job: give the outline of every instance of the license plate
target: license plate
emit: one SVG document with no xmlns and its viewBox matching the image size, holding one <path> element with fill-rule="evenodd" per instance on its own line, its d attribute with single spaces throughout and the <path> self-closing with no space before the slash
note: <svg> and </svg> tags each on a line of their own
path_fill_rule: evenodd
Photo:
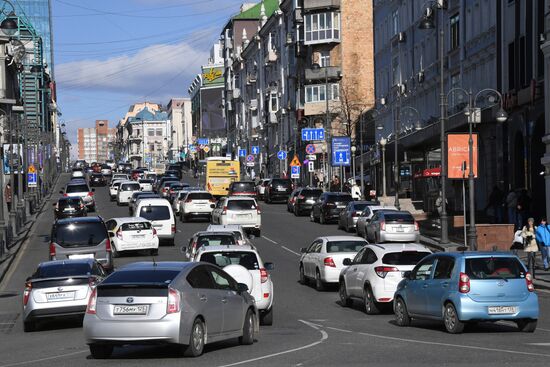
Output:
<svg viewBox="0 0 550 367">
<path fill-rule="evenodd" d="M 92 254 L 76 254 L 74 255 L 68 255 L 69 259 L 83 259 L 94 258 L 94 255 Z"/>
<path fill-rule="evenodd" d="M 251 214 L 239 214 L 238 213 L 237 218 L 247 218 L 245 219 L 251 218 Z"/>
<path fill-rule="evenodd" d="M 113 314 L 116 315 L 146 315 L 148 311 L 148 305 L 115 305 L 113 310 Z"/>
<path fill-rule="evenodd" d="M 64 210 L 62 211 L 67 212 L 72 212 L 76 210 L 73 208 L 64 208 Z"/>
<path fill-rule="evenodd" d="M 64 292 L 48 293 L 46 294 L 46 298 L 48 302 L 56 302 L 63 301 L 74 300 L 75 295 L 75 291 L 70 291 L 68 292 Z"/>
<path fill-rule="evenodd" d="M 277 190 L 281 192 L 283 192 L 287 190 L 284 188 L 278 188 Z"/>
<path fill-rule="evenodd" d="M 516 306 L 489 306 L 488 309 L 488 314 L 514 314 L 518 312 L 518 307 Z"/>
<path fill-rule="evenodd" d="M 144 233 L 143 235 L 133 235 L 132 238 L 144 238 L 145 237 Z"/>
<path fill-rule="evenodd" d="M 345 208 L 345 206 L 343 205 L 338 205 L 337 208 L 340 209 Z"/>
<path fill-rule="evenodd" d="M 404 228 L 398 227 L 396 229 L 397 232 L 404 232 Z"/>
<path fill-rule="evenodd" d="M 316 201 L 312 199 L 308 199 L 307 201 L 306 199 L 306 203 L 313 203 Z"/>
<path fill-rule="evenodd" d="M 161 224 L 159 225 L 153 225 L 154 228 L 163 228 L 163 225 Z"/>
</svg>

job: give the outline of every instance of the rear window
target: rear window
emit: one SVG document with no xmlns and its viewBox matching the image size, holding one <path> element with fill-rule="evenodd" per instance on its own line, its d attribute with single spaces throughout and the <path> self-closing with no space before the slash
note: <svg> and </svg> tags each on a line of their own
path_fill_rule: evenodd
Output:
<svg viewBox="0 0 550 367">
<path fill-rule="evenodd" d="M 146 219 L 153 221 L 158 220 L 170 220 L 170 212 L 168 206 L 163 205 L 159 206 L 148 205 L 141 208 L 139 216 Z"/>
<path fill-rule="evenodd" d="M 87 275 L 91 273 L 91 268 L 89 264 L 83 263 L 71 263 L 67 263 L 52 265 L 40 266 L 35 274 L 33 278 L 40 278 L 63 277 L 70 276 Z"/>
<path fill-rule="evenodd" d="M 81 201 L 81 199 L 79 198 L 73 198 L 65 200 L 61 200 L 57 203 L 60 208 L 71 207 L 76 207 L 80 205 Z"/>
<path fill-rule="evenodd" d="M 152 184 L 154 181 L 152 179 L 141 179 L 137 182 L 142 183 Z"/>
<path fill-rule="evenodd" d="M 256 205 L 254 200 L 229 200 L 227 204 L 227 209 L 230 210 L 249 210 L 256 209 Z"/>
<path fill-rule="evenodd" d="M 349 195 L 328 195 L 327 200 L 327 202 L 349 202 L 353 200 L 353 198 Z"/>
<path fill-rule="evenodd" d="M 124 231 L 129 231 L 146 230 L 150 230 L 152 226 L 151 227 L 151 223 L 147 222 L 137 222 L 133 223 L 125 223 L 121 226 L 121 230 Z"/>
<path fill-rule="evenodd" d="M 387 224 L 389 222 L 407 224 L 414 224 L 414 218 L 409 214 L 404 214 L 388 213 L 384 213 L 384 218 Z"/>
<path fill-rule="evenodd" d="M 327 250 L 327 253 L 350 252 L 357 252 L 363 247 L 368 244 L 364 241 L 355 241 L 352 240 L 348 241 L 334 241 L 328 242 L 326 246 Z"/>
<path fill-rule="evenodd" d="M 221 234 L 219 235 L 207 235 L 199 236 L 197 242 L 197 247 L 206 246 L 214 246 L 219 245 L 223 246 L 236 245 L 235 238 L 231 235 L 225 235 Z"/>
<path fill-rule="evenodd" d="M 67 186 L 66 191 L 66 193 L 73 193 L 84 192 L 88 192 L 90 191 L 87 185 L 85 184 L 81 185 L 71 185 Z"/>
<path fill-rule="evenodd" d="M 230 252 L 208 253 L 201 254 L 200 261 L 208 262 L 212 264 L 216 265 L 222 268 L 228 265 L 234 265 L 232 264 L 240 265 L 244 267 L 248 270 L 259 270 L 260 266 L 256 254 L 252 252 L 246 252 Z"/>
<path fill-rule="evenodd" d="M 382 258 L 383 264 L 390 265 L 415 265 L 422 259 L 430 254 L 429 252 L 405 251 L 401 252 L 386 253 Z"/>
<path fill-rule="evenodd" d="M 75 247 L 96 246 L 103 242 L 107 237 L 107 230 L 102 222 L 88 222 L 86 223 L 73 223 L 59 224 L 54 232 L 54 236 L 53 241 L 64 247 Z"/>
<path fill-rule="evenodd" d="M 357 203 L 353 205 L 354 210 L 362 210 L 360 211 L 365 210 L 363 209 L 369 205 L 365 203 L 364 203 Z"/>
<path fill-rule="evenodd" d="M 212 199 L 212 195 L 209 193 L 202 193 L 192 192 L 188 194 L 188 199 L 207 200 L 208 200 Z"/>
<path fill-rule="evenodd" d="M 133 191 L 140 190 L 140 185 L 137 183 L 134 183 L 130 184 L 122 184 L 121 187 L 121 191 Z"/>
<path fill-rule="evenodd" d="M 254 192 L 255 188 L 254 183 L 250 182 L 239 182 L 237 183 L 232 183 L 231 187 L 231 191 L 234 192 Z"/>
<path fill-rule="evenodd" d="M 466 273 L 471 279 L 501 279 L 503 278 L 508 279 L 525 278 L 525 271 L 523 267 L 515 257 L 483 257 L 481 258 L 472 258 L 466 259 L 465 265 Z"/>
<path fill-rule="evenodd" d="M 311 196 L 318 197 L 324 192 L 321 190 L 302 190 L 300 194 L 304 196 Z"/>
<path fill-rule="evenodd" d="M 273 186 L 278 187 L 282 186 L 286 188 L 290 188 L 291 187 L 291 183 L 290 180 L 280 179 L 273 179 L 271 182 Z"/>
<path fill-rule="evenodd" d="M 176 270 L 171 270 L 154 269 L 150 270 L 130 270 L 116 271 L 106 278 L 101 284 L 106 284 L 129 283 L 129 284 L 142 283 L 156 284 L 161 283 L 170 283 L 180 272 Z"/>
<path fill-rule="evenodd" d="M 104 164 L 100 166 L 102 167 L 100 168 L 105 169 L 110 169 L 112 168 L 108 165 Z"/>
</svg>

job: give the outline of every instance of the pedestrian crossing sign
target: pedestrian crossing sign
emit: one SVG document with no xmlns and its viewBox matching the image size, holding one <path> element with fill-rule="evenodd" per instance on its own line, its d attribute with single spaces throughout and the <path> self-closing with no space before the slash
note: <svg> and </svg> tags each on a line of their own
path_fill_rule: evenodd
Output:
<svg viewBox="0 0 550 367">
<path fill-rule="evenodd" d="M 292 167 L 298 166 L 297 167 L 301 166 L 301 164 L 297 156 L 295 155 L 293 159 L 290 164 L 291 168 Z"/>
</svg>

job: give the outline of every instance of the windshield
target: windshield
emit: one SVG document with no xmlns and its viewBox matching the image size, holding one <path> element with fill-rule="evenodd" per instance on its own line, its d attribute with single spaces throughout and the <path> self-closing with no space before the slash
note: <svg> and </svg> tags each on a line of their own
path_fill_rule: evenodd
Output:
<svg viewBox="0 0 550 367">
<path fill-rule="evenodd" d="M 324 191 L 320 190 L 302 190 L 300 194 L 304 196 L 313 197 L 319 197 L 322 193 Z"/>
<path fill-rule="evenodd" d="M 198 247 L 205 246 L 214 246 L 219 245 L 223 246 L 236 245 L 235 239 L 232 235 L 218 234 L 214 235 L 209 234 L 203 235 L 198 237 L 197 241 Z"/>
<path fill-rule="evenodd" d="M 79 263 L 63 262 L 63 263 L 52 265 L 44 265 L 39 267 L 33 278 L 40 278 L 63 277 L 85 275 L 89 275 L 91 272 L 91 266 L 87 263 Z"/>
<path fill-rule="evenodd" d="M 227 209 L 230 210 L 251 210 L 256 209 L 256 205 L 254 200 L 229 200 L 227 204 Z"/>
<path fill-rule="evenodd" d="M 415 265 L 421 260 L 425 257 L 431 253 L 427 252 L 406 251 L 400 252 L 394 252 L 385 254 L 382 259 L 383 264 L 390 265 Z"/>
<path fill-rule="evenodd" d="M 368 244 L 364 241 L 358 241 L 349 240 L 345 241 L 332 241 L 328 242 L 326 246 L 327 250 L 327 253 L 350 252 L 357 252 L 363 247 Z"/>
<path fill-rule="evenodd" d="M 85 184 L 81 184 L 83 185 L 71 185 L 67 186 L 66 191 L 66 193 L 71 193 L 88 192 L 90 191 L 87 185 Z"/>
<path fill-rule="evenodd" d="M 170 220 L 170 212 L 168 207 L 164 205 L 158 206 L 148 205 L 141 208 L 139 216 L 146 219 L 153 221 L 158 220 Z"/>
<path fill-rule="evenodd" d="M 259 270 L 260 268 L 259 262 L 257 257 L 255 253 L 242 251 L 244 252 L 230 251 L 232 252 L 205 253 L 200 256 L 200 261 L 208 262 L 212 264 L 216 265 L 222 268 L 226 266 L 235 264 L 240 265 L 244 267 L 248 270 Z"/>
<path fill-rule="evenodd" d="M 74 247 L 97 246 L 107 239 L 107 230 L 102 222 L 88 222 L 86 223 L 73 223 L 59 224 L 53 234 L 52 241 L 63 247 Z"/>
<path fill-rule="evenodd" d="M 365 210 L 363 209 L 369 205 L 365 203 L 364 203 L 357 203 L 352 206 L 352 210 L 360 211 Z"/>
<path fill-rule="evenodd" d="M 512 279 L 523 278 L 525 277 L 525 271 L 523 267 L 515 257 L 484 257 L 480 258 L 472 258 L 466 259 L 465 265 L 466 273 L 471 279 L 497 279 L 508 278 Z"/>
<path fill-rule="evenodd" d="M 231 191 L 235 193 L 242 192 L 253 192 L 255 191 L 255 187 L 253 182 L 235 182 L 237 183 L 233 183 L 231 187 Z"/>
</svg>

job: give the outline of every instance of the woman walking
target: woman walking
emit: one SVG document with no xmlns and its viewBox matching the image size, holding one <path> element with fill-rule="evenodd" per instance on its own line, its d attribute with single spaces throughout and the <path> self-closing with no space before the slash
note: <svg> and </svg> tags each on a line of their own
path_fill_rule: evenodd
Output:
<svg viewBox="0 0 550 367">
<path fill-rule="evenodd" d="M 538 248 L 536 238 L 536 232 L 537 228 L 535 227 L 533 218 L 528 218 L 527 225 L 522 228 L 522 236 L 524 240 L 524 250 L 527 254 L 527 267 L 534 279 L 535 277 L 535 273 L 536 253 L 538 252 Z"/>
</svg>

